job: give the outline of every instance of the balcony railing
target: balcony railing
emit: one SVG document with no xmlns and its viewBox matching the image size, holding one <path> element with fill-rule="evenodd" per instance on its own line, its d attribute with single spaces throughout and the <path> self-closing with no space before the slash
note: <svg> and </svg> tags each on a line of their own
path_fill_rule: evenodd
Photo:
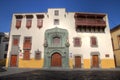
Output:
<svg viewBox="0 0 120 80">
<path fill-rule="evenodd" d="M 79 18 L 75 19 L 75 21 L 76 25 L 89 26 L 106 26 L 106 22 L 104 20 L 100 19 L 84 19 Z"/>
</svg>

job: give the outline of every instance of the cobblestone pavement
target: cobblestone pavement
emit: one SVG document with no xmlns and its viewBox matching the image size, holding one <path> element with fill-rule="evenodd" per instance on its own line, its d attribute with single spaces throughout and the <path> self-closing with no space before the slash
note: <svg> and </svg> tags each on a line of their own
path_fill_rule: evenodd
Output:
<svg viewBox="0 0 120 80">
<path fill-rule="evenodd" d="M 120 80 L 120 70 L 35 70 L 33 71 L 25 72 L 13 74 L 9 75 L 3 76 L 0 77 L 0 80 Z"/>
</svg>

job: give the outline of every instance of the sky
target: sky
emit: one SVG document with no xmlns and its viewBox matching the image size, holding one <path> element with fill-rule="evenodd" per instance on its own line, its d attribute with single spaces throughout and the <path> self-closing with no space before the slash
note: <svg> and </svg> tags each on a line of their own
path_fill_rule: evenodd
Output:
<svg viewBox="0 0 120 80">
<path fill-rule="evenodd" d="M 66 11 L 69 12 L 84 12 L 101 13 L 106 13 L 108 15 L 109 25 L 111 29 L 118 25 L 119 23 L 120 25 L 120 0 L 0 0 L 0 32 L 10 32 L 11 23 L 12 19 L 12 15 L 15 13 L 28 13 L 43 12 L 47 12 L 47 9 L 50 8 L 66 8 Z"/>
</svg>

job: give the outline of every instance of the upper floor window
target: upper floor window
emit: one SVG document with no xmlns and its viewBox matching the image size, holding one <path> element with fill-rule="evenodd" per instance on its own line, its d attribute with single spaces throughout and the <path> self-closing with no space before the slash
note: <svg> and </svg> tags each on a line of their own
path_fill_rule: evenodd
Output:
<svg viewBox="0 0 120 80">
<path fill-rule="evenodd" d="M 53 44 L 56 46 L 60 44 L 60 37 L 54 37 L 53 40 Z"/>
<path fill-rule="evenodd" d="M 26 23 L 26 27 L 29 29 L 31 27 L 32 23 L 32 19 L 27 19 Z"/>
<path fill-rule="evenodd" d="M 21 26 L 21 21 L 23 20 L 19 19 L 16 19 L 16 27 L 18 30 Z"/>
<path fill-rule="evenodd" d="M 91 39 L 91 47 L 97 47 L 98 46 L 97 43 L 97 39 L 98 38 L 94 37 L 89 38 Z"/>
<path fill-rule="evenodd" d="M 80 47 L 81 45 L 81 38 L 77 37 L 75 37 L 74 40 L 74 47 Z"/>
<path fill-rule="evenodd" d="M 43 26 L 43 20 L 42 19 L 38 19 L 37 22 L 37 27 L 40 28 Z"/>
<path fill-rule="evenodd" d="M 24 40 L 23 48 L 26 49 L 31 49 L 31 37 L 25 37 Z"/>
<path fill-rule="evenodd" d="M 40 28 L 43 26 L 43 21 L 44 15 L 42 14 L 36 15 L 37 17 L 37 27 Z"/>
<path fill-rule="evenodd" d="M 13 46 L 18 46 L 19 41 L 18 38 L 13 38 Z"/>
<path fill-rule="evenodd" d="M 58 16 L 59 15 L 59 11 L 57 10 L 55 10 L 54 13 L 55 16 Z"/>
<path fill-rule="evenodd" d="M 6 44 L 5 47 L 5 51 L 8 51 L 8 44 Z"/>
<path fill-rule="evenodd" d="M 40 51 L 36 51 L 35 54 L 35 59 L 37 60 L 41 59 L 41 52 Z"/>
<path fill-rule="evenodd" d="M 59 19 L 54 19 L 54 25 L 59 25 Z"/>
<path fill-rule="evenodd" d="M 26 26 L 28 29 L 31 28 L 32 24 L 32 21 L 33 15 L 26 15 Z"/>
<path fill-rule="evenodd" d="M 21 15 L 16 15 L 16 27 L 18 30 L 21 26 L 23 16 Z"/>
</svg>

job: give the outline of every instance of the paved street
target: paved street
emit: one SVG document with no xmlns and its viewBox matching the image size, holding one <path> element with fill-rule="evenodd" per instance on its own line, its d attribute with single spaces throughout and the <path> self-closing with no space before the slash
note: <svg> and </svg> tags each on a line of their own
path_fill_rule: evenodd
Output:
<svg viewBox="0 0 120 80">
<path fill-rule="evenodd" d="M 113 70 L 115 69 L 107 70 L 97 70 L 99 69 L 95 70 L 63 70 L 55 69 L 57 70 L 51 69 L 52 70 L 45 69 L 47 70 L 43 69 L 41 70 L 35 70 L 27 72 L 18 73 L 9 75 L 3 76 L 0 77 L 0 80 L 120 80 L 120 72 L 119 68 L 117 71 L 117 69 Z"/>
</svg>

